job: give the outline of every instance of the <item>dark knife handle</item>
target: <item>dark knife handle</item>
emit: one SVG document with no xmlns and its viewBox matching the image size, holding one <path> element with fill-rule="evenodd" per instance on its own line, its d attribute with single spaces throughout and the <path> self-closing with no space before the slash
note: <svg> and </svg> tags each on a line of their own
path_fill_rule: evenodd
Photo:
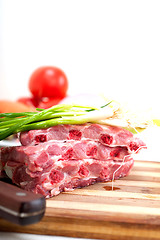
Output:
<svg viewBox="0 0 160 240">
<path fill-rule="evenodd" d="M 0 217 L 4 218 L 7 220 L 20 225 L 26 225 L 30 224 L 35 223 L 41 220 L 45 212 L 45 208 L 46 204 L 45 197 L 40 194 L 35 194 L 31 192 L 27 191 L 24 190 L 14 185 L 1 181 L 0 182 Z"/>
</svg>

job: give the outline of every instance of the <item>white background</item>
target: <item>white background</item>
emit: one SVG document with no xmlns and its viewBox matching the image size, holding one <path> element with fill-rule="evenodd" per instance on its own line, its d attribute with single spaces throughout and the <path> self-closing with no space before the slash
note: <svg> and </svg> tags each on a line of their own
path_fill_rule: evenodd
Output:
<svg viewBox="0 0 160 240">
<path fill-rule="evenodd" d="M 28 85 L 28 80 L 32 72 L 38 67 L 44 65 L 52 65 L 63 69 L 67 76 L 69 81 L 69 87 L 68 94 L 87 92 L 100 93 L 112 98 L 119 100 L 129 101 L 135 104 L 140 103 L 147 106 L 152 106 L 159 109 L 159 90 L 160 68 L 160 1 L 146 1 L 137 0 L 131 1 L 83 0 L 0 0 L 0 25 L 1 29 L 0 34 L 0 99 L 16 99 L 22 96 L 29 96 Z"/>
</svg>

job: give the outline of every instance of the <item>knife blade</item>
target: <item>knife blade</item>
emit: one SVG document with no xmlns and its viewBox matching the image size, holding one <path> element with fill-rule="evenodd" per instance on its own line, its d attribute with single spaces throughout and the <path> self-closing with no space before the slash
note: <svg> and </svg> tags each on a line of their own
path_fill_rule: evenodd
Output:
<svg viewBox="0 0 160 240">
<path fill-rule="evenodd" d="M 44 215 L 45 211 L 46 203 L 45 197 L 43 195 L 39 194 L 35 194 L 31 192 L 27 191 L 24 190 L 12 184 L 4 182 L 5 181 L 0 181 L 0 217 L 1 217 L 13 223 L 20 225 L 26 225 L 35 223 L 40 221 Z"/>
</svg>

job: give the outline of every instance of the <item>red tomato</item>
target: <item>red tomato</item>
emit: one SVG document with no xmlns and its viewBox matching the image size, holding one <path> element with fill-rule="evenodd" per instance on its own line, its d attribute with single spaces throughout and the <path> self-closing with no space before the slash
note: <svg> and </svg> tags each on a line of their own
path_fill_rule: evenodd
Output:
<svg viewBox="0 0 160 240">
<path fill-rule="evenodd" d="M 39 103 L 37 107 L 39 108 L 43 108 L 46 109 L 51 107 L 57 104 L 61 101 L 61 98 L 42 98 Z"/>
<path fill-rule="evenodd" d="M 37 98 L 48 97 L 62 98 L 66 96 L 67 91 L 68 87 L 68 80 L 64 72 L 60 69 L 56 67 L 50 66 L 45 66 L 37 69 L 33 72 L 29 80 L 29 89 L 33 95 L 33 96 Z"/>
<path fill-rule="evenodd" d="M 17 102 L 20 102 L 28 106 L 37 107 L 39 103 L 39 99 L 32 97 L 22 97 L 18 99 Z"/>
<path fill-rule="evenodd" d="M 62 99 L 63 98 L 50 98 L 46 97 L 38 99 L 39 98 L 29 97 L 22 97 L 18 99 L 17 102 L 25 104 L 26 106 L 38 108 L 42 108 L 46 109 L 51 107 L 59 103 Z"/>
</svg>

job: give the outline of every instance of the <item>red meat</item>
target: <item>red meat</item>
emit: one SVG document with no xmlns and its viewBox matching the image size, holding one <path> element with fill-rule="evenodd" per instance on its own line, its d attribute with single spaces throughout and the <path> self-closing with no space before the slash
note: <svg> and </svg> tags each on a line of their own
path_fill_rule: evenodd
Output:
<svg viewBox="0 0 160 240">
<path fill-rule="evenodd" d="M 132 152 L 136 152 L 141 146 L 144 147 L 144 143 L 139 139 L 134 137 L 134 135 L 130 132 L 129 131 L 119 127 L 115 127 L 111 126 L 95 124 L 85 124 L 81 125 L 58 125 L 51 127 L 47 129 L 35 130 L 31 130 L 27 132 L 22 132 L 19 137 L 21 144 L 25 146 L 30 145 L 35 145 L 44 142 L 52 140 L 80 140 L 85 140 L 83 139 L 93 140 L 112 147 L 115 146 L 125 146 Z"/>
<path fill-rule="evenodd" d="M 20 138 L 22 146 L 1 148 L 0 153 L 0 164 L 1 174 L 6 173 L 12 180 L 16 184 L 22 188 L 33 192 L 43 194 L 46 198 L 54 196 L 63 191 L 70 191 L 76 188 L 80 188 L 98 182 L 107 181 L 127 176 L 132 168 L 134 161 L 132 155 L 146 145 L 131 133 L 126 130 L 120 128 L 100 125 L 96 124 L 86 124 L 84 125 L 60 125 L 42 130 L 32 130 L 28 132 L 21 133 Z"/>
<path fill-rule="evenodd" d="M 8 161 L 5 165 L 5 170 L 15 184 L 19 185 L 22 188 L 31 191 L 35 193 L 41 193 L 47 198 L 54 196 L 58 194 L 63 191 L 70 191 L 76 188 L 80 188 L 92 184 L 96 182 L 100 182 L 109 181 L 113 179 L 113 174 L 115 173 L 114 179 L 118 179 L 127 175 L 128 175 L 133 165 L 134 160 L 130 157 L 126 157 L 124 161 L 114 160 L 106 160 L 108 161 L 91 159 L 73 160 L 69 160 L 65 161 L 61 160 L 52 164 L 50 167 L 42 169 L 41 171 L 33 172 L 29 169 L 27 165 L 16 162 Z"/>
</svg>

